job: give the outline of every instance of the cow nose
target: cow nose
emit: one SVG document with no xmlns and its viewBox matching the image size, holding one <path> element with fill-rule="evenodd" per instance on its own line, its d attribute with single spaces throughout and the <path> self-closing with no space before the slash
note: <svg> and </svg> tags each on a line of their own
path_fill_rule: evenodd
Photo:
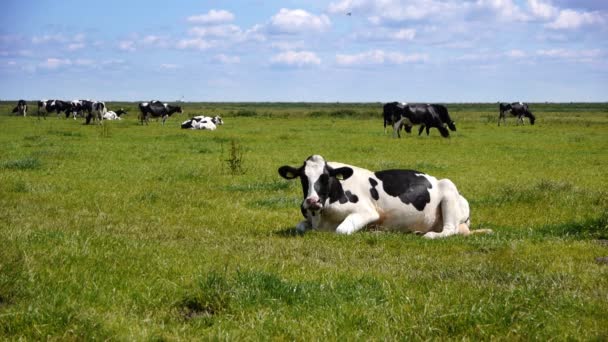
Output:
<svg viewBox="0 0 608 342">
<path fill-rule="evenodd" d="M 313 196 L 306 199 L 306 204 L 310 206 L 313 206 L 318 204 L 319 202 L 319 198 L 315 196 Z"/>
</svg>

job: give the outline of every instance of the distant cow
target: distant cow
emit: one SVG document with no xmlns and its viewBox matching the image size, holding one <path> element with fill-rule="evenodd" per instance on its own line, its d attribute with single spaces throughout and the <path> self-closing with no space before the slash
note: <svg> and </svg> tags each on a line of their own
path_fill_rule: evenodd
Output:
<svg viewBox="0 0 608 342">
<path fill-rule="evenodd" d="M 20 115 L 25 117 L 27 114 L 27 104 L 25 100 L 19 100 L 17 103 L 16 107 L 12 110 L 12 113 L 17 113 L 17 115 Z"/>
<path fill-rule="evenodd" d="M 458 234 L 468 235 L 472 233 L 491 232 L 487 230 L 470 231 L 470 211 L 468 202 L 458 191 L 455 185 L 448 179 L 438 180 L 434 177 L 414 170 L 388 170 L 375 172 L 349 165 L 335 162 L 327 162 L 321 155 L 314 155 L 307 158 L 301 167 L 283 166 L 278 169 L 279 174 L 286 179 L 300 178 L 303 192 L 303 199 L 300 209 L 305 219 L 296 225 L 296 230 L 302 232 L 311 229 L 330 231 L 342 234 L 350 234 L 358 231 L 368 225 L 377 226 L 391 230 L 417 233 L 431 239 Z"/>
<path fill-rule="evenodd" d="M 413 125 L 420 125 L 419 136 L 425 128 L 428 136 L 430 128 L 434 127 L 438 129 L 443 137 L 449 137 L 449 132 L 445 125 L 452 131 L 456 131 L 456 127 L 454 122 L 450 117 L 446 107 L 438 104 L 415 104 L 392 102 L 384 105 L 384 124 L 386 133 L 386 124 L 389 123 L 393 125 L 393 136 L 397 135 L 400 138 L 400 127 L 405 127 L 406 132 L 410 132 Z"/>
<path fill-rule="evenodd" d="M 181 106 L 175 106 L 160 102 L 161 101 L 151 101 L 149 102 L 144 102 L 139 104 L 140 114 L 140 119 L 143 126 L 144 123 L 149 124 L 149 117 L 161 117 L 163 126 L 166 120 L 166 119 L 174 113 L 183 113 Z"/>
<path fill-rule="evenodd" d="M 217 116 L 213 117 L 201 116 L 197 116 L 185 121 L 181 124 L 181 128 L 186 129 L 215 130 L 218 125 L 223 125 L 223 121 L 221 117 Z"/>
<path fill-rule="evenodd" d="M 506 126 L 506 113 L 509 112 L 513 115 L 517 117 L 517 124 L 521 123 L 523 126 L 524 122 L 523 117 L 528 117 L 532 126 L 535 122 L 535 117 L 529 109 L 528 104 L 520 102 L 515 102 L 510 104 L 506 103 L 499 103 L 499 113 L 498 126 L 500 126 L 501 119 Z"/>
<path fill-rule="evenodd" d="M 84 100 L 74 100 L 70 102 L 70 107 L 69 111 L 66 111 L 66 118 L 68 118 L 71 114 L 76 121 L 77 116 L 78 117 L 85 117 L 85 113 L 90 114 L 91 110 L 92 110 L 91 105 L 94 101 Z"/>
<path fill-rule="evenodd" d="M 70 106 L 68 102 L 63 101 L 59 100 L 40 100 L 37 105 L 38 105 L 37 111 L 38 119 L 42 113 L 44 119 L 46 119 L 46 115 L 54 112 L 58 115 L 63 111 L 69 110 Z"/>
<path fill-rule="evenodd" d="M 128 113 L 125 111 L 122 108 L 116 111 L 109 111 L 104 114 L 103 115 L 103 119 L 112 121 L 113 120 L 122 120 L 121 115 Z"/>
<path fill-rule="evenodd" d="M 91 121 L 97 121 L 98 124 L 103 124 L 103 115 L 107 112 L 107 108 L 104 102 L 98 101 L 87 101 L 89 102 L 84 104 L 87 107 L 87 111 L 90 107 L 90 111 L 87 115 L 85 124 L 89 124 Z"/>
</svg>

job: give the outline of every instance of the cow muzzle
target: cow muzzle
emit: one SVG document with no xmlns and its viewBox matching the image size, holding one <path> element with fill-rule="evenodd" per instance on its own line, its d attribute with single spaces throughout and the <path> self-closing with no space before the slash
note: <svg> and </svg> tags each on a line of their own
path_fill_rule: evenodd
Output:
<svg viewBox="0 0 608 342">
<path fill-rule="evenodd" d="M 311 197 L 309 197 L 305 199 L 304 204 L 305 209 L 312 210 L 314 211 L 319 210 L 322 208 L 322 204 L 319 198 L 315 196 Z"/>
</svg>

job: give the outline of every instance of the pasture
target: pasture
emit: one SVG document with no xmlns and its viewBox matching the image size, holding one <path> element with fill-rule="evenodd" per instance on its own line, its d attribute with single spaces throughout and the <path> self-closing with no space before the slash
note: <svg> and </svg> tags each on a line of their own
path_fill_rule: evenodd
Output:
<svg viewBox="0 0 608 342">
<path fill-rule="evenodd" d="M 50 116 L 45 120 L 37 120 L 32 100 L 27 118 L 8 115 L 15 102 L 0 104 L 0 339 L 105 340 L 170 340 L 211 339 L 248 340 L 354 340 L 499 339 L 508 340 L 608 340 L 608 266 L 595 260 L 608 254 L 608 104 L 530 104 L 537 119 L 536 125 L 515 126 L 515 118 L 509 117 L 507 126 L 497 127 L 497 104 L 447 104 L 459 130 L 444 140 L 434 128 L 429 137 L 403 134 L 401 140 L 383 134 L 381 104 L 241 103 L 185 103 L 183 115 L 173 115 L 164 126 L 153 120 L 148 127 L 137 124 L 136 103 L 107 103 L 110 109 L 128 108 L 125 120 L 86 126 L 81 121 Z M 347 236 L 316 232 L 298 236 L 293 228 L 300 219 L 301 185 L 281 179 L 276 170 L 283 165 L 299 165 L 311 154 L 373 170 L 396 168 L 414 169 L 452 180 L 471 205 L 472 228 L 492 228 L 495 234 L 430 240 L 410 234 L 366 231 Z M 181 130 L 178 124 L 196 114 L 220 114 L 226 123 L 213 132 Z"/>
</svg>

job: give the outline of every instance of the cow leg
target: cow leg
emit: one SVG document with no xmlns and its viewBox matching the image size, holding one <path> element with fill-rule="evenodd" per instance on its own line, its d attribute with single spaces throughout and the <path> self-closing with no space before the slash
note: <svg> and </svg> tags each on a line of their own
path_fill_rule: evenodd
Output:
<svg viewBox="0 0 608 342">
<path fill-rule="evenodd" d="M 379 214 L 375 211 L 373 212 L 355 213 L 348 215 L 336 229 L 336 233 L 349 235 L 358 231 L 367 225 L 376 221 L 380 218 Z"/>
<path fill-rule="evenodd" d="M 401 120 L 400 120 L 393 124 L 393 139 L 397 133 L 398 138 L 400 138 L 400 132 L 399 132 L 401 128 L 402 122 Z"/>
<path fill-rule="evenodd" d="M 457 190 L 455 185 L 450 181 L 446 179 L 439 180 L 439 191 L 444 195 L 440 205 L 440 209 L 442 212 L 442 232 L 428 232 L 422 236 L 429 239 L 440 238 L 458 234 L 460 231 L 460 222 L 463 216 L 460 200 L 460 195 Z"/>
<path fill-rule="evenodd" d="M 422 124 L 419 129 L 419 131 L 418 135 L 420 136 L 422 133 L 425 127 L 425 126 L 426 125 Z M 428 134 L 428 127 L 427 129 L 427 136 Z"/>
</svg>

